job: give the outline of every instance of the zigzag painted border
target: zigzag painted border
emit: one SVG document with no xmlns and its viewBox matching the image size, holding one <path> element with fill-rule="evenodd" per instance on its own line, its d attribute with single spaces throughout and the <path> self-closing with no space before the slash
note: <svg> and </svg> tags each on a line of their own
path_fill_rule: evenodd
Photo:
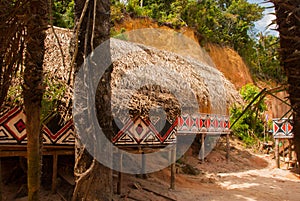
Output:
<svg viewBox="0 0 300 201">
<path fill-rule="evenodd" d="M 46 144 L 74 144 L 75 142 L 75 135 L 73 121 L 71 120 L 69 120 L 60 130 L 53 134 L 49 128 L 44 124 L 43 125 L 42 130 L 44 138 L 48 139 L 43 142 Z M 70 140 L 67 140 L 68 139 Z"/>
<path fill-rule="evenodd" d="M 26 116 L 21 107 L 14 107 L 3 114 L 0 118 L 0 144 L 26 144 L 27 142 L 26 127 L 25 129 Z M 75 134 L 73 122 L 72 120 L 69 120 L 60 130 L 53 134 L 49 128 L 44 124 L 42 125 L 43 143 L 49 145 L 74 145 L 75 141 Z"/>
<path fill-rule="evenodd" d="M 139 117 L 134 118 L 133 120 L 129 118 L 124 124 L 123 128 L 121 128 L 111 141 L 116 145 L 160 145 L 176 143 L 176 135 L 178 134 L 221 133 L 226 133 L 230 132 L 230 126 L 229 117 L 225 115 L 209 114 L 194 114 L 196 115 L 183 114 L 173 122 L 166 120 L 165 125 L 162 131 L 157 131 L 155 124 L 159 121 L 151 121 L 147 119 L 142 119 Z M 15 107 L 3 114 L 0 118 L 0 144 L 25 144 L 27 143 L 25 126 L 26 116 L 21 108 Z M 71 120 L 63 125 L 56 133 L 53 133 L 44 123 L 42 127 L 43 143 L 49 145 L 74 145 L 75 141 L 75 134 L 73 121 Z M 284 136 L 293 137 L 291 130 L 290 124 L 281 128 L 286 129 L 290 132 L 283 135 L 273 135 L 276 136 Z"/>
<path fill-rule="evenodd" d="M 175 120 L 172 125 L 169 121 L 167 122 L 171 125 L 170 126 L 161 136 L 161 134 L 156 128 L 149 120 L 140 118 L 141 117 L 135 117 L 133 120 L 129 119 L 127 121 L 122 129 L 113 137 L 112 142 L 116 145 L 128 145 L 126 146 L 135 145 L 160 145 L 167 144 L 176 143 L 176 135 L 173 133 L 176 133 L 177 120 Z"/>
</svg>

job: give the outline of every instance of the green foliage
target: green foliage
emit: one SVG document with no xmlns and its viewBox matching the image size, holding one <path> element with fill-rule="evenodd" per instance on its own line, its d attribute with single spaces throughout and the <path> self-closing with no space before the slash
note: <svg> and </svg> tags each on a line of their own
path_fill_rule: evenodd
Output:
<svg viewBox="0 0 300 201">
<path fill-rule="evenodd" d="M 23 92 L 22 85 L 20 84 L 14 84 L 10 86 L 8 91 L 7 96 L 8 101 L 6 102 L 9 102 L 13 104 L 14 105 L 21 105 L 23 103 L 22 90 Z M 21 83 L 21 78 L 19 73 L 18 72 L 15 79 L 18 80 L 19 83 Z"/>
<path fill-rule="evenodd" d="M 200 1 L 194 0 L 145 0 L 129 0 L 126 5 L 126 11 L 137 16 L 148 16 L 160 23 L 168 25 L 177 28 L 181 26 L 187 25 L 191 27 L 194 27 L 204 40 L 224 45 L 228 45 L 239 51 L 252 40 L 248 33 L 253 27 L 255 21 L 259 20 L 262 16 L 263 8 L 255 4 L 248 3 L 246 0 L 204 0 Z M 118 10 L 119 4 L 117 1 L 113 1 L 112 9 L 113 11 Z"/>
<path fill-rule="evenodd" d="M 150 12 L 150 11 L 140 6 L 139 1 L 137 0 L 129 0 L 126 6 L 126 11 L 131 14 L 133 14 L 135 16 L 148 16 L 150 15 L 146 12 Z"/>
<path fill-rule="evenodd" d="M 163 24 L 164 24 L 177 28 L 183 25 L 185 25 L 185 23 L 181 18 L 181 12 L 183 9 L 186 3 L 186 1 L 182 0 L 165 0 L 167 1 L 160 0 L 156 1 L 152 0 L 146 1 L 133 0 L 129 0 L 127 4 L 126 5 L 126 11 L 136 16 L 146 16 L 151 18 L 157 20 L 158 23 Z"/>
<path fill-rule="evenodd" d="M 113 26 L 110 31 L 110 36 L 114 38 L 117 38 L 118 39 L 127 41 L 128 39 L 126 35 L 124 34 L 122 34 L 126 32 L 126 29 L 125 28 L 121 28 L 118 32 Z"/>
<path fill-rule="evenodd" d="M 279 38 L 271 35 L 265 36 L 260 33 L 258 36 L 259 37 L 258 41 L 254 44 L 253 49 L 253 53 L 249 55 L 249 63 L 251 67 L 252 73 L 253 74 L 255 75 L 260 79 L 268 80 L 271 79 L 274 81 L 281 83 L 285 82 L 286 79 L 285 74 L 281 66 L 280 65 L 278 49 L 279 49 Z"/>
<path fill-rule="evenodd" d="M 259 139 L 263 138 L 264 124 L 263 119 L 263 115 L 267 108 L 265 102 L 265 98 L 258 98 L 246 112 L 241 117 L 232 128 L 231 128 L 235 135 L 237 136 L 247 144 L 252 145 Z M 252 84 L 248 84 L 241 88 L 240 93 L 244 100 L 247 106 L 251 102 L 256 95 L 260 92 L 258 88 Z M 243 107 L 238 105 L 234 105 L 230 110 L 231 118 L 230 116 L 230 121 L 233 122 L 243 113 L 244 109 Z"/>
<path fill-rule="evenodd" d="M 52 7 L 53 21 L 53 25 L 60 27 L 69 28 L 73 28 L 74 26 L 74 0 L 63 0 L 65 1 L 58 0 L 54 0 Z"/>
<path fill-rule="evenodd" d="M 248 43 L 251 39 L 248 33 L 254 25 L 254 21 L 261 19 L 262 15 L 263 8 L 262 8 L 255 4 L 251 4 L 244 0 L 219 1 L 209 0 L 199 2 L 193 1 L 188 4 L 184 10 L 182 14 L 182 19 L 187 22 L 188 25 L 196 28 L 200 34 L 210 41 L 220 44 L 232 46 L 235 49 L 239 51 L 244 45 Z"/>
<path fill-rule="evenodd" d="M 111 11 L 111 21 L 113 24 L 116 23 L 121 22 L 124 17 L 124 14 L 126 10 L 126 7 L 124 3 L 118 1 L 114 1 L 112 2 Z"/>
<path fill-rule="evenodd" d="M 61 83 L 58 79 L 53 79 L 53 75 L 46 74 L 44 77 L 44 81 L 43 85 L 45 86 L 45 90 L 43 95 L 42 104 L 41 119 L 43 120 L 49 115 L 54 113 L 52 112 L 57 112 L 57 110 L 60 105 L 61 104 L 67 90 L 65 84 Z M 9 102 L 17 105 L 21 105 L 23 104 L 23 100 L 22 91 L 23 93 L 22 85 L 22 81 L 23 79 L 20 73 L 17 73 L 16 77 L 14 81 L 15 82 L 14 84 L 10 86 L 7 97 Z"/>
<path fill-rule="evenodd" d="M 57 80 L 53 80 L 51 77 L 46 75 L 44 78 L 44 84 L 46 87 L 45 91 L 44 92 L 42 102 L 42 106 L 41 119 L 43 120 L 49 115 L 56 111 L 61 103 L 61 101 L 64 97 L 66 90 L 66 86 L 58 81 Z"/>
</svg>

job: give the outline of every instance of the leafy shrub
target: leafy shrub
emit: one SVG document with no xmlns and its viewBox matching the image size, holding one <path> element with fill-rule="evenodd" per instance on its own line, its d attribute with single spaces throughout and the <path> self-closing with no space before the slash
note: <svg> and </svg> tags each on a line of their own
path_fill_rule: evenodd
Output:
<svg viewBox="0 0 300 201">
<path fill-rule="evenodd" d="M 114 25 L 114 23 L 122 21 L 122 20 L 124 17 L 124 15 L 126 8 L 125 4 L 124 4 L 120 2 L 116 2 L 112 4 L 111 9 L 111 21 Z"/>
<path fill-rule="evenodd" d="M 239 105 L 234 105 L 230 110 L 231 115 L 230 119 L 232 123 L 233 122 L 237 121 L 233 127 L 231 128 L 235 135 L 239 137 L 242 140 L 248 145 L 252 145 L 258 140 L 263 138 L 264 124 L 263 119 L 263 115 L 267 108 L 265 102 L 265 97 L 258 97 L 252 104 L 246 112 L 243 107 Z M 252 101 L 254 97 L 258 95 L 260 91 L 257 87 L 251 84 L 247 84 L 241 89 L 240 93 L 244 100 L 247 105 Z M 245 113 L 242 115 L 243 111 Z"/>
</svg>

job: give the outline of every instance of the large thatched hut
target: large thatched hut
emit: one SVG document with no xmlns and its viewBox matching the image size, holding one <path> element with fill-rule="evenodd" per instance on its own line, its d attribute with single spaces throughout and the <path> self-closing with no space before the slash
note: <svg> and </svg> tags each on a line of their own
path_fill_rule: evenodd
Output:
<svg viewBox="0 0 300 201">
<path fill-rule="evenodd" d="M 165 115 L 171 125 L 177 117 L 186 112 L 191 113 L 228 115 L 228 107 L 235 102 L 242 102 L 234 87 L 213 65 L 213 63 L 201 48 L 192 40 L 172 31 L 151 29 L 144 29 L 123 34 L 118 37 L 124 40 L 114 39 L 109 40 L 111 60 L 108 66 L 103 66 L 99 68 L 109 68 L 110 77 L 109 84 L 110 90 L 111 114 L 114 118 L 113 125 L 119 127 L 122 121 L 124 126 L 127 117 L 132 118 L 139 117 L 150 120 L 151 112 L 157 115 Z M 71 57 L 69 47 L 72 31 L 60 28 L 55 28 L 55 33 L 49 27 L 46 42 L 46 51 L 44 60 L 45 82 L 45 97 L 43 103 L 43 116 L 47 122 L 53 118 L 52 111 L 58 112 L 64 117 L 71 113 L 74 82 L 73 73 L 74 69 L 71 68 Z M 22 105 L 20 86 L 21 81 L 16 78 L 7 101 L 7 106 Z M 93 53 L 95 62 L 101 65 L 101 47 L 97 47 Z M 99 122 L 107 116 L 107 111 L 103 111 L 96 105 Z M 94 80 L 100 80 L 97 76 L 103 76 L 93 71 Z M 116 128 L 111 139 L 123 128 Z M 98 82 L 93 84 L 101 86 Z"/>
<path fill-rule="evenodd" d="M 229 132 L 228 107 L 235 102 L 241 102 L 241 98 L 233 86 L 214 66 L 211 60 L 198 44 L 182 35 L 172 31 L 147 29 L 129 32 L 108 41 L 95 49 L 78 72 L 75 80 L 73 76 L 74 72 L 72 61 L 72 54 L 69 48 L 72 31 L 60 28 L 48 28 L 45 44 L 46 50 L 44 58 L 44 77 L 45 89 L 42 112 L 43 123 L 42 130 L 44 142 L 44 154 L 51 154 L 57 162 L 57 156 L 61 154 L 74 154 L 75 133 L 74 124 L 87 149 L 91 144 L 91 149 L 95 148 L 94 140 L 98 140 L 99 132 L 99 123 L 104 129 L 105 139 L 120 147 L 162 147 L 178 143 L 176 135 L 181 130 L 183 134 L 216 133 Z M 21 88 L 22 82 L 21 76 L 14 79 L 5 106 L 1 108 L 0 127 L 0 157 L 11 156 L 26 156 L 26 137 L 25 120 L 26 116 L 22 110 Z M 124 172 L 131 172 L 137 168 L 132 166 Z M 157 155 L 153 156 L 151 160 L 158 160 Z M 143 172 L 156 170 L 151 168 Z M 53 179 L 57 178 L 54 173 Z M 103 106 L 108 104 L 109 108 Z"/>
</svg>

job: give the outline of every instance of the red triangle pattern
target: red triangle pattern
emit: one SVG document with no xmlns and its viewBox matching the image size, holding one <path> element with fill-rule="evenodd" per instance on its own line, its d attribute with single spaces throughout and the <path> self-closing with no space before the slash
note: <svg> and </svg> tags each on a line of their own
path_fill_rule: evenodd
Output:
<svg viewBox="0 0 300 201">
<path fill-rule="evenodd" d="M 0 144 L 26 144 L 27 142 L 26 126 L 25 124 L 26 120 L 26 116 L 22 108 L 16 107 L 6 111 L 7 112 L 0 117 L 0 131 L 6 135 L 6 136 L 0 138 Z M 53 133 L 43 124 L 42 134 L 44 138 L 42 143 L 49 145 L 74 145 L 74 141 L 61 141 L 67 137 L 70 138 L 70 135 L 74 135 L 74 126 L 71 120 L 66 123 L 64 127 L 57 132 Z"/>
<path fill-rule="evenodd" d="M 283 119 L 273 119 L 273 137 L 276 138 L 293 138 L 294 136 L 294 134 L 292 132 L 293 127 L 291 123 L 291 120 L 286 118 L 281 118 Z"/>
</svg>

